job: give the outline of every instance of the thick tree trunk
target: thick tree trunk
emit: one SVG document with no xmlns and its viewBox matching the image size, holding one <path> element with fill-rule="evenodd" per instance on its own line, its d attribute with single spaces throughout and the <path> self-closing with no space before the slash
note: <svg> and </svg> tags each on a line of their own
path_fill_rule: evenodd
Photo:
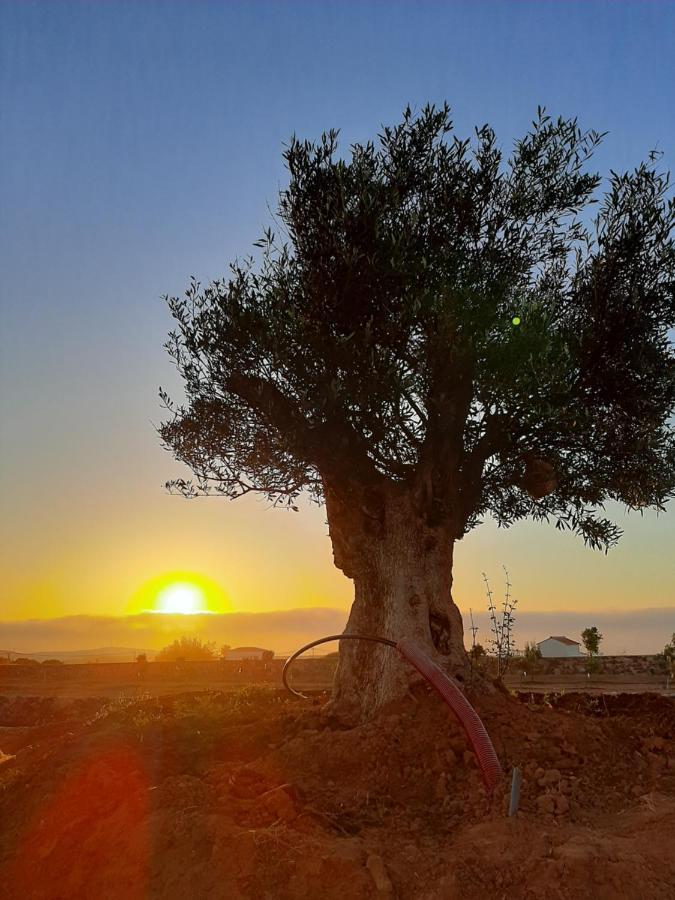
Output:
<svg viewBox="0 0 675 900">
<path fill-rule="evenodd" d="M 369 504 L 360 503 L 361 514 L 353 510 L 353 502 L 327 494 L 328 519 L 336 564 L 355 582 L 355 598 L 345 633 L 379 636 L 395 640 L 411 636 L 446 670 L 462 678 L 466 672 L 467 658 L 464 648 L 461 616 L 451 597 L 453 540 L 450 530 L 441 526 L 431 527 L 416 513 L 411 495 L 392 491 L 369 498 Z M 411 683 L 420 677 L 391 647 L 361 641 L 342 641 L 334 685 L 332 710 L 350 720 L 369 718 L 386 704 L 406 694 Z"/>
</svg>

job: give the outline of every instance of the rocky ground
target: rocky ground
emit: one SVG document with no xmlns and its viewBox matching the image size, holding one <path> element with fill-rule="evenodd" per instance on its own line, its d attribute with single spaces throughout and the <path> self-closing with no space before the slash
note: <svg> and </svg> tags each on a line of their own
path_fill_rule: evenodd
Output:
<svg viewBox="0 0 675 900">
<path fill-rule="evenodd" d="M 257 898 L 288 898 L 444 900 L 482 898 L 672 898 L 675 894 L 675 701 L 655 695 L 587 696 L 514 695 L 499 691 L 473 698 L 507 772 L 517 764 L 525 775 L 518 817 L 506 818 L 508 779 L 488 798 L 464 734 L 436 695 L 422 688 L 370 724 L 347 730 L 326 713 L 321 696 L 308 703 L 257 688 L 234 694 L 207 693 L 132 701 L 0 698 L 0 898 Z"/>
</svg>

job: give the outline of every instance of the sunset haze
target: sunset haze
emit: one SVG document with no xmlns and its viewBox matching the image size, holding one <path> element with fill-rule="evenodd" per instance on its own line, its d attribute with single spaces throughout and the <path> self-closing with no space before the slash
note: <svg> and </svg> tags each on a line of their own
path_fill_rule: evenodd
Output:
<svg viewBox="0 0 675 900">
<path fill-rule="evenodd" d="M 673 5 L 568 4 L 564 22 L 556 4 L 383 3 L 379 18 L 356 3 L 3 4 L 0 8 L 0 357 L 1 532 L 0 650 L 54 650 L 118 644 L 153 649 L 193 628 L 215 640 L 274 642 L 277 652 L 344 625 L 353 594 L 352 584 L 334 566 L 324 510 L 303 499 L 298 513 L 273 510 L 263 498 L 185 500 L 164 492 L 164 482 L 187 474 L 160 445 L 156 429 L 164 415 L 157 394 L 160 385 L 179 398 L 182 386 L 162 346 L 172 324 L 161 294 L 182 294 L 192 274 L 204 282 L 225 275 L 230 261 L 246 256 L 268 222 L 286 178 L 281 151 L 292 134 L 313 139 L 330 127 L 341 128 L 341 147 L 374 137 L 382 123 L 396 122 L 406 104 L 449 101 L 460 136 L 488 120 L 506 149 L 544 103 L 554 115 L 578 116 L 582 127 L 609 132 L 594 160 L 596 170 L 632 168 L 655 147 L 663 153 L 662 168 L 675 169 L 675 66 L 668 47 L 675 24 Z M 615 506 L 606 511 L 626 532 L 608 555 L 585 548 L 581 539 L 529 521 L 501 531 L 489 520 L 456 545 L 453 594 L 462 611 L 475 610 L 485 632 L 483 571 L 499 594 L 505 564 L 522 614 L 518 642 L 600 623 L 608 652 L 657 652 L 675 628 L 675 512 L 671 504 L 664 513 L 631 514 Z M 654 47 L 652 66 L 643 66 L 646 46 Z M 163 595 L 173 585 L 182 585 L 182 594 Z"/>
</svg>

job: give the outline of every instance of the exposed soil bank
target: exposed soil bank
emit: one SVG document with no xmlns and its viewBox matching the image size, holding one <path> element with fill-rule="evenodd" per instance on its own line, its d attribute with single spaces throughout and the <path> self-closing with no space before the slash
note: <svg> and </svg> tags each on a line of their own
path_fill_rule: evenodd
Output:
<svg viewBox="0 0 675 900">
<path fill-rule="evenodd" d="M 506 769 L 519 764 L 526 774 L 519 817 L 505 818 L 507 780 L 489 802 L 462 732 L 437 697 L 422 689 L 371 724 L 344 731 L 324 714 L 320 704 L 296 702 L 283 695 L 256 690 L 232 694 L 202 694 L 132 702 L 0 699 L 0 749 L 7 757 L 0 766 L 0 898 L 279 898 L 446 900 L 454 898 L 671 898 L 675 887 L 672 823 L 675 819 L 675 701 L 653 695 L 598 697 L 566 695 L 550 704 L 541 697 L 497 694 L 475 700 Z"/>
</svg>

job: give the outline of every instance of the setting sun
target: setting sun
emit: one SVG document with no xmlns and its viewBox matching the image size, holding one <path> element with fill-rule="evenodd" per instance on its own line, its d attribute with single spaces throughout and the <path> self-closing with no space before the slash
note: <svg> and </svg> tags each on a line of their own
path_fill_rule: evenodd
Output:
<svg viewBox="0 0 675 900">
<path fill-rule="evenodd" d="M 195 585 L 187 583 L 175 583 L 164 588 L 157 596 L 157 603 L 156 608 L 157 612 L 169 614 L 180 614 L 187 615 L 206 612 L 205 605 L 205 596 L 203 591 Z"/>
<path fill-rule="evenodd" d="M 167 615 L 200 615 L 230 611 L 231 603 L 223 588 L 215 581 L 195 572 L 185 571 L 172 571 L 161 575 L 147 581 L 136 591 L 129 604 L 129 611 L 133 613 L 149 612 Z"/>
</svg>

